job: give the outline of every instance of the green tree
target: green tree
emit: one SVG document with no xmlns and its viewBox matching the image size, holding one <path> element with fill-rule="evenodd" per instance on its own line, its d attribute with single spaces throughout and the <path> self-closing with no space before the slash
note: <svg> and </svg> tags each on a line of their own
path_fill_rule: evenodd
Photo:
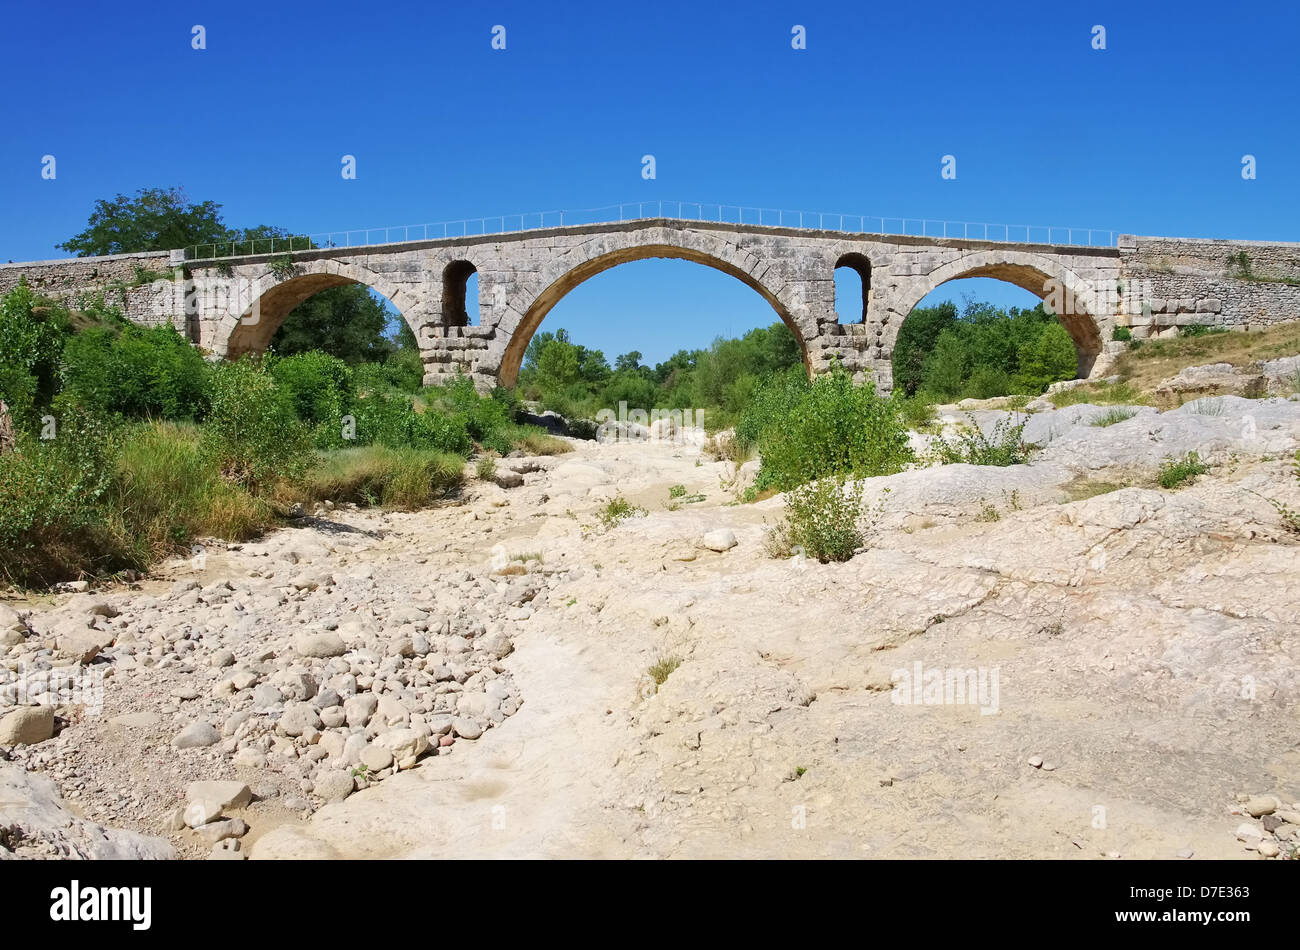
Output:
<svg viewBox="0 0 1300 950">
<path fill-rule="evenodd" d="M 957 321 L 957 310 L 952 302 L 946 301 L 934 307 L 916 308 L 911 312 L 900 327 L 893 354 L 894 385 L 909 396 L 923 387 L 926 360 L 933 350 L 941 334 Z"/>
<path fill-rule="evenodd" d="M 220 205 L 215 202 L 188 203 L 182 188 L 143 188 L 133 197 L 119 194 L 113 199 L 97 201 L 85 229 L 57 247 L 80 256 L 103 255 L 182 248 L 189 245 L 222 242 L 230 239 L 230 233 L 221 220 Z"/>
<path fill-rule="evenodd" d="M 579 371 L 579 362 L 577 348 L 570 343 L 557 337 L 546 342 L 537 360 L 536 372 L 539 383 L 542 387 L 555 389 L 567 387 L 578 379 Z"/>
<path fill-rule="evenodd" d="M 382 361 L 391 355 L 398 347 L 385 335 L 390 315 L 363 285 L 354 284 L 324 290 L 307 299 L 288 315 L 272 339 L 271 345 L 276 353 L 287 356 L 318 349 L 351 364 Z"/>
<path fill-rule="evenodd" d="M 1041 392 L 1052 382 L 1074 378 L 1078 371 L 1078 359 L 1074 343 L 1068 332 L 1058 323 L 1054 321 L 1044 327 L 1035 338 L 1026 342 L 1020 349 L 1018 382 L 1028 391 Z"/>
</svg>

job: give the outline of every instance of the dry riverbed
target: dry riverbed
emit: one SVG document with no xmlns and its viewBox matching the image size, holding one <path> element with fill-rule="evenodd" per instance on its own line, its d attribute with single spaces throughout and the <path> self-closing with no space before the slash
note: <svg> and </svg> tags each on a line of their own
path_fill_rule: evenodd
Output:
<svg viewBox="0 0 1300 950">
<path fill-rule="evenodd" d="M 1089 405 L 1034 416 L 1044 448 L 1031 465 L 1002 469 L 948 466 L 868 481 L 886 512 L 865 551 L 843 565 L 768 558 L 761 538 L 781 513 L 781 499 L 737 506 L 723 485 L 729 470 L 690 445 L 581 443 L 565 457 L 501 461 L 524 474 L 519 488 L 472 481 L 459 500 L 416 514 L 333 509 L 250 545 L 209 547 L 135 586 L 9 603 L 1 652 L 11 690 L 59 667 L 88 687 L 102 673 L 102 710 L 65 702 L 41 739 L 43 711 L 0 723 L 0 857 L 66 854 L 245 858 L 427 856 L 1259 858 L 1293 853 L 1300 828 L 1300 547 L 1267 499 L 1300 505 L 1290 460 L 1300 442 L 1300 401 L 1224 399 L 1221 411 L 1142 412 L 1114 426 L 1091 427 Z M 1148 487 L 1160 459 L 1192 449 L 1213 461 L 1212 472 L 1177 492 Z M 597 512 L 617 494 L 647 510 L 606 530 Z"/>
</svg>

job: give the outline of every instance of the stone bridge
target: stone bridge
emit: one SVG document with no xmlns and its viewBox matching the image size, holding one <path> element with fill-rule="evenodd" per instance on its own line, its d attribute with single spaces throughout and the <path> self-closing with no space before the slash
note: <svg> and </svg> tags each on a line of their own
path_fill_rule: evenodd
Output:
<svg viewBox="0 0 1300 950">
<path fill-rule="evenodd" d="M 1203 324 L 1249 329 L 1300 317 L 1300 244 L 1121 236 L 1115 248 L 881 235 L 655 218 L 620 223 L 548 228 L 507 233 L 266 255 L 192 259 L 177 251 L 1 265 L 0 293 L 15 285 L 22 274 L 39 293 L 75 301 L 87 293 L 109 293 L 137 323 L 171 322 L 201 348 L 216 356 L 232 357 L 263 350 L 292 308 L 324 288 L 360 283 L 388 297 L 416 334 L 429 384 L 463 371 L 482 389 L 515 383 L 528 342 L 556 303 L 581 282 L 623 262 L 648 258 L 679 258 L 710 266 L 740 280 L 764 298 L 795 335 L 810 373 L 825 372 L 837 362 L 861 378 L 872 378 L 886 391 L 892 388 L 891 356 L 901 324 L 916 304 L 938 286 L 963 277 L 988 277 L 1006 280 L 1042 298 L 1075 341 L 1080 377 L 1102 375 L 1120 344 L 1111 343 L 1115 326 L 1127 326 L 1138 337 L 1174 332 L 1182 325 Z M 839 322 L 834 273 L 845 266 L 861 275 L 862 299 L 849 302 L 854 322 Z M 471 324 L 466 307 L 466 281 L 478 274 L 479 321 Z"/>
</svg>

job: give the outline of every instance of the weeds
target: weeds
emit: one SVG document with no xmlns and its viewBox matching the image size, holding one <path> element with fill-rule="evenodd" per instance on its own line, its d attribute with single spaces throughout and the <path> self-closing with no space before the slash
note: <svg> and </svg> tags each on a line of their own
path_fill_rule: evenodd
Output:
<svg viewBox="0 0 1300 950">
<path fill-rule="evenodd" d="M 1013 424 L 1013 416 L 1004 417 L 996 423 L 991 433 L 986 435 L 975 421 L 973 416 L 967 415 L 971 423 L 952 438 L 939 437 L 932 445 L 931 452 L 938 464 L 953 464 L 960 463 L 1003 467 L 1027 463 L 1031 447 L 1023 441 L 1023 431 L 1028 419 Z"/>
<path fill-rule="evenodd" d="M 768 530 L 764 540 L 765 551 L 770 557 L 781 558 L 801 554 L 824 563 L 849 560 L 864 543 L 867 531 L 877 523 L 883 511 L 884 498 L 870 511 L 864 511 L 862 482 L 849 483 L 842 479 L 824 478 L 803 485 L 786 493 L 784 518 Z"/>
<path fill-rule="evenodd" d="M 1094 427 L 1108 427 L 1128 420 L 1132 418 L 1137 414 L 1136 410 L 1129 408 L 1113 408 L 1093 420 L 1090 425 Z"/>
<path fill-rule="evenodd" d="M 647 674 L 655 685 L 656 691 L 668 678 L 673 672 L 681 666 L 682 658 L 675 656 L 662 656 L 646 669 Z"/>
<path fill-rule="evenodd" d="M 1167 489 L 1174 489 L 1202 474 L 1206 473 L 1209 469 L 1200 459 L 1198 453 L 1192 451 L 1181 459 L 1168 458 L 1161 466 L 1158 473 L 1157 480 L 1161 487 Z"/>
</svg>

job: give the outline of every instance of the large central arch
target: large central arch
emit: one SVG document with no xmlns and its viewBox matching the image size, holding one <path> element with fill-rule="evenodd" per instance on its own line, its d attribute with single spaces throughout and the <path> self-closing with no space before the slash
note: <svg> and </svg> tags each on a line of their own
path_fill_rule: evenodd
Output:
<svg viewBox="0 0 1300 950">
<path fill-rule="evenodd" d="M 369 269 L 351 263 L 325 260 L 300 263 L 290 277 L 269 273 L 257 278 L 247 290 L 240 289 L 232 294 L 226 315 L 219 321 L 212 349 L 231 360 L 245 354 L 264 351 L 287 316 L 300 304 L 321 291 L 335 287 L 360 284 L 381 294 L 398 309 L 403 318 L 418 336 L 419 329 L 404 303 L 401 289 Z"/>
<path fill-rule="evenodd" d="M 1088 377 L 1103 348 L 1103 339 L 1097 315 L 1089 313 L 1088 308 L 1095 299 L 1094 287 L 1052 258 L 1030 252 L 998 249 L 971 252 L 937 268 L 915 286 L 901 311 L 904 320 L 926 296 L 941 285 L 957 279 L 984 277 L 1002 280 L 1022 288 L 1052 306 L 1056 316 L 1073 340 L 1078 358 L 1078 377 Z"/>
<path fill-rule="evenodd" d="M 642 245 L 627 247 L 596 254 L 575 264 L 570 261 L 563 273 L 553 278 L 535 298 L 513 327 L 501 327 L 509 336 L 498 374 L 499 384 L 509 387 L 515 385 L 527 346 L 544 319 L 558 302 L 573 289 L 593 276 L 626 262 L 653 258 L 686 260 L 713 268 L 738 279 L 762 296 L 791 331 L 799 344 L 805 366 L 812 372 L 805 335 L 785 303 L 746 268 L 721 256 L 726 251 L 720 248 L 713 251 L 656 241 Z M 728 249 L 738 251 L 728 244 Z M 756 261 L 751 268 L 757 269 Z"/>
</svg>

